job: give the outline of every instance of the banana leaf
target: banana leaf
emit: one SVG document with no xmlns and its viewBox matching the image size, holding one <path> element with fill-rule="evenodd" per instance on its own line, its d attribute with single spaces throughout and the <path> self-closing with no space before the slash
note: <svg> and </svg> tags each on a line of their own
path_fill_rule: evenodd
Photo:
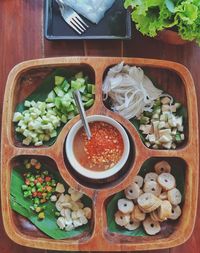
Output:
<svg viewBox="0 0 200 253">
<path fill-rule="evenodd" d="M 116 233 L 128 236 L 147 236 L 147 235 L 142 226 L 142 224 L 138 229 L 131 231 L 130 231 L 116 224 L 114 216 L 117 210 L 117 203 L 120 198 L 124 198 L 125 196 L 124 192 L 122 191 L 113 196 L 108 203 L 106 209 L 107 217 L 108 231 L 112 233 Z M 172 167 L 171 174 L 175 177 L 176 181 L 176 186 L 180 191 L 182 195 L 182 204 L 184 201 L 184 194 L 185 174 L 185 162 L 177 158 L 172 158 L 172 162 L 168 162 L 172 164 Z M 140 170 L 139 174 L 143 177 L 149 172 L 152 172 L 154 164 L 159 160 L 155 158 L 151 158 L 145 162 Z"/>
<path fill-rule="evenodd" d="M 22 112 L 27 108 L 24 106 L 24 102 L 26 100 L 30 101 L 34 100 L 35 102 L 40 101 L 42 102 L 46 100 L 47 96 L 52 89 L 53 91 L 55 80 L 55 76 L 61 76 L 65 77 L 66 80 L 71 80 L 71 78 L 77 73 L 74 71 L 68 70 L 60 68 L 54 71 L 44 79 L 37 89 L 33 91 L 34 92 L 27 97 L 26 96 L 25 100 L 18 104 L 16 107 L 15 111 L 18 112 Z M 56 141 L 57 137 L 62 129 L 64 125 L 64 123 L 61 123 L 61 126 L 56 129 L 58 134 L 57 136 L 52 138 L 48 141 L 44 141 L 44 145 L 49 146 L 54 145 L 52 144 Z M 18 132 L 15 131 L 15 137 L 17 141 L 22 142 L 24 138 L 24 136 Z M 17 123 L 15 123 L 15 128 L 17 127 Z"/>
<path fill-rule="evenodd" d="M 57 219 L 55 215 L 56 209 L 55 204 L 50 201 L 45 203 L 46 208 L 45 211 L 45 218 L 42 220 L 38 220 L 36 213 L 29 208 L 34 204 L 31 199 L 24 198 L 23 193 L 20 187 L 25 183 L 22 176 L 25 171 L 24 167 L 17 167 L 12 170 L 11 180 L 10 195 L 10 200 L 11 208 L 18 213 L 25 217 L 33 223 L 36 227 L 47 235 L 55 239 L 64 239 L 69 238 L 80 235 L 85 231 L 90 232 L 91 228 L 89 223 L 75 229 L 71 231 L 66 231 L 60 230 L 56 223 Z M 86 195 L 81 199 L 85 206 L 90 206 L 91 208 L 92 202 Z M 59 182 L 64 183 L 66 190 L 68 187 L 56 172 L 53 172 L 54 178 Z"/>
</svg>

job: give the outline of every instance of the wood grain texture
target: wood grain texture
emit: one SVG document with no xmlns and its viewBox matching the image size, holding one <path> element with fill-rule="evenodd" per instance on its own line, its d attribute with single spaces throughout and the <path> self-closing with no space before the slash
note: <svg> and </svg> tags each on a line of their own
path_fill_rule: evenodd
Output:
<svg viewBox="0 0 200 253">
<path fill-rule="evenodd" d="M 49 41 L 45 39 L 44 40 L 44 57 L 49 57 L 66 56 L 66 57 L 73 56 L 83 56 L 84 54 L 84 45 L 83 41 Z"/>
<path fill-rule="evenodd" d="M 2 153 L 1 160 L 3 169 L 1 172 L 1 188 L 3 193 L 1 196 L 4 225 L 6 231 L 10 238 L 19 244 L 37 248 L 61 250 L 67 249 L 84 251 L 92 249 L 101 251 L 118 250 L 116 251 L 155 249 L 167 248 L 176 246 L 187 240 L 193 229 L 195 218 L 198 187 L 198 172 L 196 168 L 198 165 L 198 129 L 196 95 L 192 78 L 189 72 L 183 65 L 173 62 L 161 60 L 136 58 L 112 57 L 59 57 L 27 61 L 17 65 L 10 73 L 7 81 L 5 93 L 4 104 L 3 121 L 7 123 L 2 126 Z M 134 156 L 134 161 L 129 169 L 126 173 L 126 178 L 119 173 L 117 181 L 111 181 L 108 185 L 98 188 L 98 182 L 95 182 L 97 187 L 90 186 L 89 182 L 85 180 L 86 184 L 76 178 L 69 166 L 65 161 L 63 150 L 65 143 L 65 138 L 69 130 L 79 118 L 79 116 L 74 118 L 65 125 L 57 138 L 56 142 L 51 147 L 20 147 L 16 146 L 12 121 L 13 114 L 16 106 L 23 92 L 25 84 L 22 77 L 29 75 L 30 70 L 34 68 L 36 74 L 43 69 L 56 68 L 60 67 L 65 68 L 85 68 L 84 65 L 89 66 L 95 72 L 95 103 L 87 113 L 88 115 L 103 114 L 115 119 L 125 127 L 131 136 L 134 143 L 135 149 L 131 151 Z M 11 173 L 13 166 L 13 159 L 21 155 L 30 155 L 47 157 L 54 161 L 59 172 L 68 185 L 76 189 L 81 191 L 93 200 L 93 229 L 91 234 L 87 236 L 83 234 L 81 238 L 77 239 L 63 240 L 55 240 L 41 236 L 41 234 L 30 235 L 26 229 L 20 231 L 14 222 L 15 216 L 10 207 L 9 198 Z M 131 123 L 118 114 L 112 112 L 104 107 L 102 95 L 102 83 L 104 72 L 109 66 L 117 64 L 123 60 L 126 64 L 138 66 L 150 71 L 150 74 L 154 81 L 159 81 L 161 90 L 165 88 L 164 84 L 168 81 L 168 76 L 170 76 L 170 84 L 165 87 L 166 93 L 172 93 L 178 97 L 180 94 L 179 89 L 185 91 L 179 99 L 183 104 L 187 102 L 188 120 L 188 127 L 187 132 L 188 138 L 183 147 L 176 150 L 153 150 L 149 149 L 143 145 L 138 133 Z M 158 235 L 151 237 L 131 237 L 110 233 L 107 226 L 106 208 L 105 204 L 107 199 L 116 193 L 126 188 L 132 182 L 132 178 L 137 175 L 144 162 L 148 159 L 155 156 L 160 157 L 178 157 L 183 159 L 188 165 L 186 171 L 184 203 L 182 210 L 182 215 L 178 223 L 173 226 L 167 233 L 163 229 Z M 194 157 L 189 156 L 192 152 Z M 27 96 L 25 93 L 23 99 Z M 101 244 L 97 243 L 101 240 Z"/>
<path fill-rule="evenodd" d="M 0 63 L 0 79 L 1 77 L 0 86 L 0 116 L 2 112 L 3 98 L 6 80 L 9 72 L 14 65 L 24 60 L 38 58 L 42 57 L 42 25 L 41 27 L 42 19 L 42 1 L 38 0 L 31 1 L 11 0 L 2 0 L 0 3 L 0 52 L 1 58 Z M 3 227 L 2 218 L 0 218 L 0 249 L 1 253 L 10 253 L 8 252 L 16 253 L 20 252 L 27 253 L 44 253 L 44 250 L 38 250 L 32 249 L 18 245 L 9 239 L 5 232 Z"/>
<path fill-rule="evenodd" d="M 4 90 L 7 76 L 10 70 L 14 65 L 27 59 L 41 58 L 42 54 L 42 25 L 41 27 L 42 19 L 42 1 L 38 0 L 31 1 L 11 0 L 7 1 L 3 0 L 0 3 L 0 33 L 1 31 L 0 40 L 1 69 L 0 74 L 1 79 L 0 92 L 0 103 L 1 107 L 0 114 L 2 111 L 2 106 Z"/>
<path fill-rule="evenodd" d="M 1 54 L 0 75 L 1 80 L 0 87 L 0 115 L 2 111 L 3 96 L 7 77 L 10 70 L 15 64 L 24 60 L 53 56 L 82 55 L 121 56 L 124 52 L 124 56 L 133 57 L 139 57 L 165 59 L 176 61 L 181 63 L 187 66 L 191 72 L 194 79 L 197 95 L 199 98 L 200 90 L 200 75 L 199 71 L 200 61 L 200 49 L 196 44 L 192 43 L 182 46 L 178 46 L 168 45 L 152 39 L 142 37 L 139 33 L 134 31 L 134 36 L 132 40 L 124 42 L 124 46 L 119 48 L 117 43 L 98 41 L 90 41 L 70 43 L 66 42 L 48 42 L 44 40 L 42 31 L 43 19 L 42 15 L 43 7 L 42 0 L 0 0 L 0 29 L 1 33 L 0 38 L 0 56 Z M 164 253 L 168 252 L 177 253 L 181 252 L 184 253 L 189 252 L 196 253 L 200 253 L 199 244 L 200 214 L 200 205 L 198 205 L 197 217 L 194 231 L 190 239 L 183 245 L 168 250 L 148 251 L 153 253 L 154 252 Z M 2 222 L 0 222 L 0 249 L 2 253 L 14 252 L 39 253 L 45 251 L 36 250 L 19 246 L 8 239 L 3 228 Z M 200 105 L 198 101 L 198 109 Z M 199 170 L 199 166 L 195 169 Z"/>
</svg>

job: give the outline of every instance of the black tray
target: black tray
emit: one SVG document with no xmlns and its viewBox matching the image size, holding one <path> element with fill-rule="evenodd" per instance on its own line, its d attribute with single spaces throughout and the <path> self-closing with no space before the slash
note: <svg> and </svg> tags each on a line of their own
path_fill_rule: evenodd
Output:
<svg viewBox="0 0 200 253">
<path fill-rule="evenodd" d="M 44 33 L 45 37 L 50 40 L 54 40 L 87 39 L 131 39 L 131 21 L 130 12 L 124 9 L 123 4 L 124 0 L 116 0 L 112 7 L 106 12 L 104 17 L 97 25 L 92 23 L 84 18 L 85 22 L 89 25 L 89 29 L 81 35 L 78 35 L 62 18 L 57 4 L 55 0 L 45 0 L 44 16 L 45 26 Z"/>
</svg>

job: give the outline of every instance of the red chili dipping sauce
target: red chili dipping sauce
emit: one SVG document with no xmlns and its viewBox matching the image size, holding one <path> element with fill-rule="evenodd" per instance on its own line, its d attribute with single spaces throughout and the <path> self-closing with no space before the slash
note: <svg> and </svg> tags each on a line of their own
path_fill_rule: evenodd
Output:
<svg viewBox="0 0 200 253">
<path fill-rule="evenodd" d="M 123 140 L 121 135 L 119 131 L 113 126 L 108 123 L 103 122 L 99 121 L 89 123 L 90 128 L 92 136 L 90 140 L 88 140 L 85 131 L 82 126 L 77 133 L 74 139 L 73 147 L 74 153 L 76 158 L 82 166 L 89 170 L 102 171 L 110 168 L 117 164 L 123 154 L 124 146 Z"/>
</svg>

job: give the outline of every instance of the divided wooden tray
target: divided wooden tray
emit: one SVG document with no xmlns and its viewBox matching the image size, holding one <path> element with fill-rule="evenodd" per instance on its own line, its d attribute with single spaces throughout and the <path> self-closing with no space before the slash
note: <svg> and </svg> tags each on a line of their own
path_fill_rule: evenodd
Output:
<svg viewBox="0 0 200 253">
<path fill-rule="evenodd" d="M 168 248 L 176 246 L 186 241 L 191 234 L 194 226 L 197 205 L 199 158 L 199 153 L 198 118 L 196 96 L 194 84 L 191 76 L 189 72 L 184 66 L 177 63 L 160 60 L 132 58 L 76 57 L 60 57 L 27 61 L 17 65 L 11 71 L 8 78 L 5 92 L 3 114 L 2 133 L 1 138 L 2 142 L 1 151 L 1 194 L 3 221 L 5 229 L 9 237 L 15 242 L 24 246 L 56 250 L 95 251 L 126 251 Z M 67 134 L 72 125 L 79 120 L 79 116 L 77 116 L 65 125 L 54 144 L 48 147 L 26 147 L 19 144 L 14 137 L 14 127 L 12 121 L 13 113 L 17 104 L 22 101 L 36 88 L 47 73 L 58 67 L 81 69 L 89 73 L 96 86 L 95 102 L 93 106 L 87 111 L 87 115 L 98 114 L 107 115 L 114 118 L 126 128 L 130 135 L 133 143 L 131 151 L 130 160 L 124 173 L 119 175 L 110 182 L 106 182 L 102 184 L 88 182 L 82 178 L 78 178 L 73 174 L 65 160 L 63 150 Z M 90 234 L 84 234 L 78 237 L 64 240 L 55 240 L 47 237 L 40 232 L 26 220 L 11 210 L 10 203 L 10 186 L 11 172 L 14 165 L 21 156 L 25 156 L 42 158 L 51 162 L 56 167 L 67 184 L 83 192 L 93 200 L 93 216 Z M 162 89 L 172 94 L 175 99 L 180 102 L 187 108 L 188 116 L 186 127 L 186 139 L 183 145 L 175 150 L 155 150 L 147 148 L 142 142 L 137 131 L 131 123 L 105 107 L 102 96 L 102 81 L 109 67 L 121 62 L 123 61 L 127 64 L 139 66 L 146 70 L 148 74 L 158 85 Z M 185 174 L 185 189 L 184 202 L 182 210 L 182 215 L 177 223 L 175 223 L 171 230 L 166 233 L 163 229 L 157 236 L 145 236 L 133 237 L 109 232 L 107 222 L 106 211 L 106 207 L 111 196 L 127 187 L 131 182 L 132 178 L 138 173 L 144 162 L 150 159 L 158 159 L 165 158 L 173 163 L 177 165 L 184 166 Z"/>
</svg>

